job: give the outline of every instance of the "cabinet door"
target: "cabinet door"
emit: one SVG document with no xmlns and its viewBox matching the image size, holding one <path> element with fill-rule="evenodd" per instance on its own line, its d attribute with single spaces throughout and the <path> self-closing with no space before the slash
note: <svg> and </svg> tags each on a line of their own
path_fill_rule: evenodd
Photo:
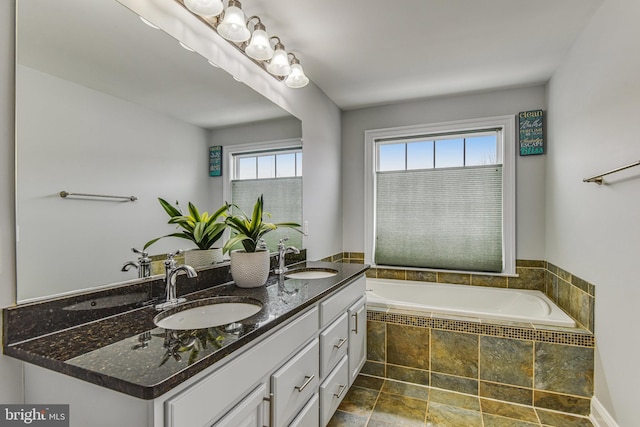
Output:
<svg viewBox="0 0 640 427">
<path fill-rule="evenodd" d="M 349 321 L 349 345 L 348 349 L 349 371 L 349 385 L 352 385 L 354 381 L 366 360 L 366 299 L 364 296 L 348 309 Z"/>
<path fill-rule="evenodd" d="M 215 427 L 264 427 L 263 412 L 263 403 L 267 389 L 266 384 L 262 383 L 241 401 L 228 413 L 221 419 L 212 426 Z"/>
</svg>

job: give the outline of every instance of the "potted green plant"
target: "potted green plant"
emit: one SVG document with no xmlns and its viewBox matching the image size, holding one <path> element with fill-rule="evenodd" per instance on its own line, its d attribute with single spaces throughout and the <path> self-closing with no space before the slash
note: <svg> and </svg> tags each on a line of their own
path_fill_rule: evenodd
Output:
<svg viewBox="0 0 640 427">
<path fill-rule="evenodd" d="M 301 226 L 293 222 L 270 223 L 263 220 L 264 215 L 271 216 L 263 210 L 264 201 L 262 194 L 254 204 L 252 215 L 248 215 L 236 205 L 230 205 L 230 211 L 237 210 L 238 214 L 226 212 L 225 224 L 234 232 L 223 248 L 224 254 L 230 251 L 231 261 L 231 274 L 237 286 L 242 287 L 258 287 L 265 284 L 269 274 L 270 266 L 270 256 L 268 250 L 260 248 L 260 240 L 267 233 L 275 230 L 279 227 L 288 227 L 296 229 Z M 238 244 L 242 245 L 244 249 L 232 250 Z"/>
<path fill-rule="evenodd" d="M 185 239 L 194 243 L 198 248 L 185 251 L 185 263 L 194 267 L 200 267 L 209 265 L 222 261 L 222 249 L 212 247 L 222 236 L 226 228 L 225 221 L 217 221 L 223 218 L 228 209 L 227 203 L 221 207 L 211 215 L 207 212 L 200 212 L 195 205 L 190 202 L 188 204 L 188 215 L 183 213 L 177 201 L 175 207 L 162 198 L 158 198 L 161 205 L 170 218 L 168 224 L 176 224 L 182 231 L 173 233 L 153 239 L 148 242 L 144 245 L 145 249 L 162 238 L 169 237 L 175 237 Z"/>
</svg>

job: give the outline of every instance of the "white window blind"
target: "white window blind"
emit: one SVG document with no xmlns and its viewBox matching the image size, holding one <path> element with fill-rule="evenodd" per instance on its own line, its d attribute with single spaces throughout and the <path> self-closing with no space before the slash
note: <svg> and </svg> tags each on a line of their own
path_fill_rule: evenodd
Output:
<svg viewBox="0 0 640 427">
<path fill-rule="evenodd" d="M 375 263 L 380 265 L 403 266 L 458 270 L 501 272 L 503 268 L 502 227 L 502 165 L 497 165 L 455 168 L 380 172 L 376 173 L 376 220 Z"/>
<path fill-rule="evenodd" d="M 251 216 L 255 202 L 262 193 L 264 197 L 264 212 L 270 213 L 272 217 L 264 216 L 264 222 L 294 222 L 302 224 L 302 177 L 293 177 L 265 179 L 233 180 L 231 184 L 231 196 L 232 202 L 241 208 L 247 215 Z M 290 228 L 278 228 L 277 230 L 267 233 L 264 238 L 270 251 L 276 250 L 280 238 L 289 237 L 288 245 L 292 245 L 298 248 L 302 248 L 302 234 Z"/>
</svg>

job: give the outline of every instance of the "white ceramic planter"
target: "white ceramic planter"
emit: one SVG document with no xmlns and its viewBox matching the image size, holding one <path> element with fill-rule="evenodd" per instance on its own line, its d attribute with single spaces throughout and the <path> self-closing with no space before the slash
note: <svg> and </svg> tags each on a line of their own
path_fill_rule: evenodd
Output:
<svg viewBox="0 0 640 427">
<path fill-rule="evenodd" d="M 209 266 L 213 264 L 219 263 L 223 261 L 223 254 L 221 248 L 213 248 L 206 250 L 194 249 L 188 250 L 184 252 L 185 264 L 186 264 L 195 268 Z"/>
<path fill-rule="evenodd" d="M 251 288 L 263 286 L 266 282 L 269 275 L 270 265 L 270 252 L 265 250 L 252 253 L 248 253 L 243 250 L 231 251 L 231 258 L 230 271 L 236 285 L 243 288 Z"/>
</svg>

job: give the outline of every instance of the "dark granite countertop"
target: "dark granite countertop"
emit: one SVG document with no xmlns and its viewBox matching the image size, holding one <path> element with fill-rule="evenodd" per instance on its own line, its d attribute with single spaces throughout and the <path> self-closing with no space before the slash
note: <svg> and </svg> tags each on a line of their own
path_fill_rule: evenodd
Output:
<svg viewBox="0 0 640 427">
<path fill-rule="evenodd" d="M 219 327 L 185 331 L 173 331 L 155 327 L 152 319 L 159 313 L 151 306 L 137 308 L 67 329 L 12 343 L 5 342 L 4 354 L 142 399 L 156 398 L 296 315 L 366 271 L 368 265 L 340 263 L 306 262 L 292 267 L 292 269 L 305 267 L 330 268 L 338 271 L 337 275 L 329 278 L 308 280 L 287 279 L 271 276 L 266 286 L 250 289 L 241 289 L 230 283 L 210 287 L 184 296 L 189 300 L 220 296 L 250 297 L 264 304 L 260 312 L 234 325 L 234 329 Z"/>
</svg>

